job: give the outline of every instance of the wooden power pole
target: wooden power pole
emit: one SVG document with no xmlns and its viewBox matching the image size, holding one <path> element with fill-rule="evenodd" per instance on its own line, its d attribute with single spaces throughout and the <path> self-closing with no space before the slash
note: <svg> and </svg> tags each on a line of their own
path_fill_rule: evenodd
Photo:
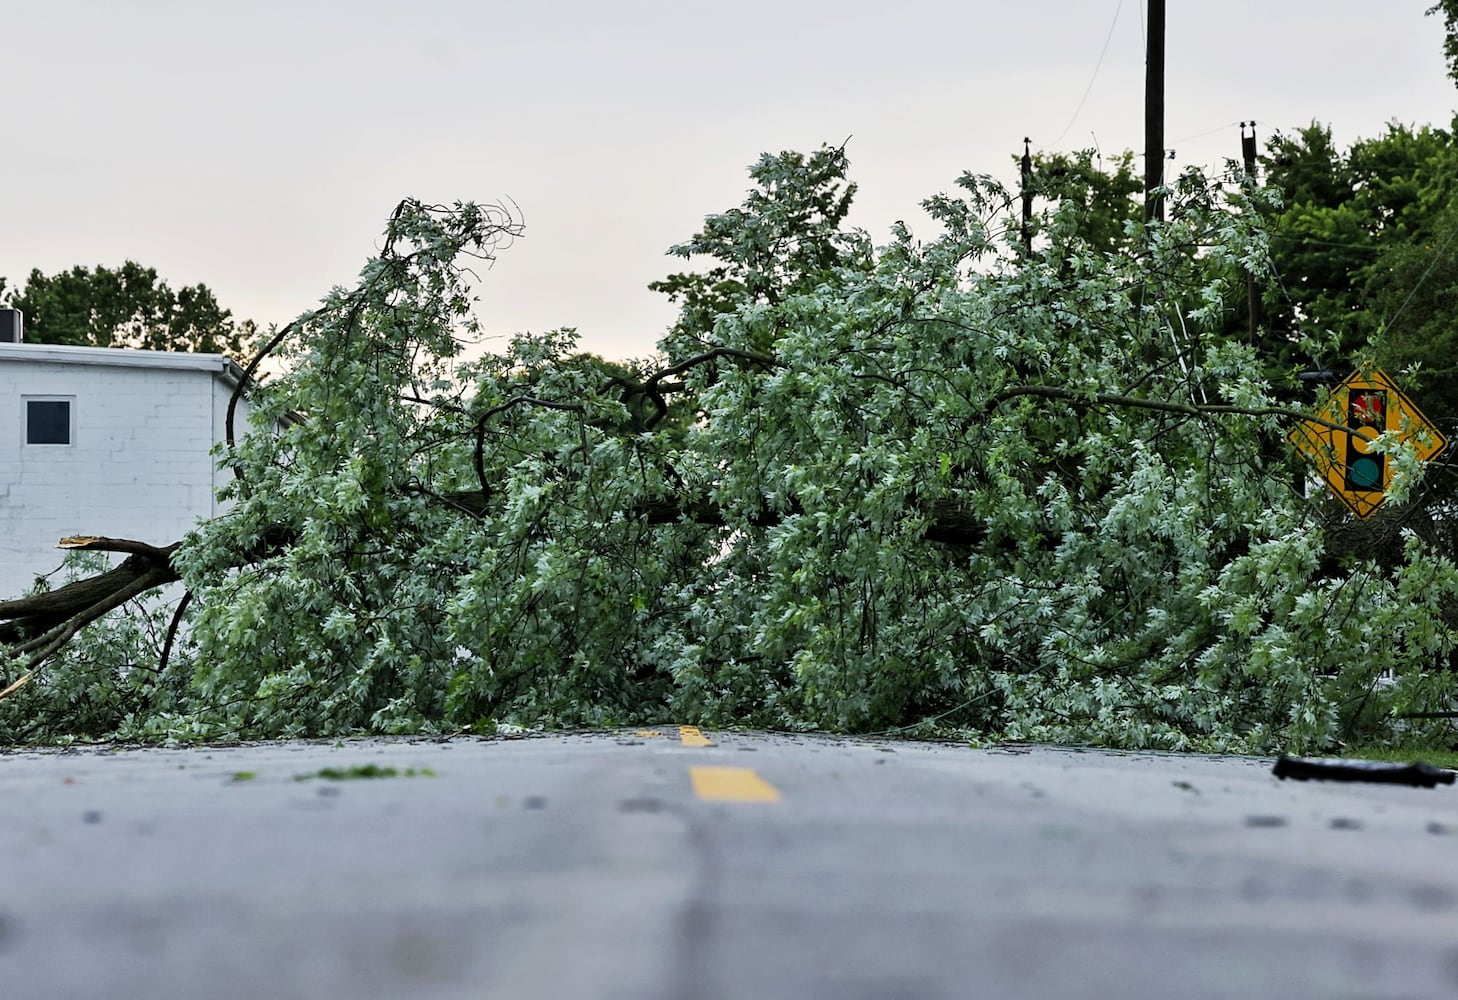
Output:
<svg viewBox="0 0 1458 1000">
<path fill-rule="evenodd" d="M 1240 121 L 1242 148 L 1242 156 L 1247 183 L 1253 186 L 1256 181 L 1257 144 L 1255 127 L 1256 121 Z M 1254 274 L 1247 270 L 1246 275 L 1248 311 L 1248 331 L 1250 343 L 1254 346 L 1258 342 L 1261 307 L 1260 293 Z M 1248 126 L 1250 135 L 1245 134 Z"/>
<path fill-rule="evenodd" d="M 1162 200 L 1152 192 L 1164 183 L 1164 100 L 1165 66 L 1165 0 L 1148 0 L 1145 111 L 1145 222 L 1164 219 Z"/>
<path fill-rule="evenodd" d="M 1024 137 L 1024 151 L 1020 162 L 1021 170 L 1022 204 L 1021 237 L 1026 252 L 1031 253 L 1032 245 L 1031 223 L 1034 197 L 1032 187 L 1032 162 L 1030 150 L 1031 138 Z"/>
</svg>

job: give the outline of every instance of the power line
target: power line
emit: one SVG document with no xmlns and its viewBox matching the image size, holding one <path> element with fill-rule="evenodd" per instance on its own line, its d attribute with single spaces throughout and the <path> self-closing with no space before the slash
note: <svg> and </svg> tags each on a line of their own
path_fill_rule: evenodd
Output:
<svg viewBox="0 0 1458 1000">
<path fill-rule="evenodd" d="M 1170 140 L 1172 144 L 1179 144 L 1208 136 L 1236 127 L 1239 123 L 1232 121 L 1198 133 Z"/>
<path fill-rule="evenodd" d="M 1436 267 L 1441 262 L 1448 247 L 1458 235 L 1458 223 L 1455 223 L 1439 248 L 1432 256 L 1430 263 L 1408 294 L 1402 304 L 1390 319 L 1385 319 L 1383 323 L 1384 328 L 1389 328 L 1395 324 L 1410 303 L 1417 292 L 1429 278 Z"/>
<path fill-rule="evenodd" d="M 1371 252 L 1380 251 L 1383 247 L 1372 244 L 1347 243 L 1327 241 L 1300 235 L 1288 235 L 1273 233 L 1268 237 L 1275 241 L 1332 248 L 1357 250 Z"/>
<path fill-rule="evenodd" d="M 1112 21 L 1092 75 L 1072 116 L 1065 127 L 1058 136 L 1045 146 L 1054 146 L 1064 138 L 1075 123 L 1085 104 L 1099 73 L 1111 42 L 1122 6 L 1123 0 L 1118 0 Z"/>
</svg>

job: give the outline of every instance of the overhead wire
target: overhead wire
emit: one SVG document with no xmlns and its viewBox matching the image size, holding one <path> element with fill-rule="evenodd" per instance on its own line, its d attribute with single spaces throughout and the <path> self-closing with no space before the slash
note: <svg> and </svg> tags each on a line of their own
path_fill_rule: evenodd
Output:
<svg viewBox="0 0 1458 1000">
<path fill-rule="evenodd" d="M 1212 135 L 1230 128 L 1234 128 L 1244 123 L 1233 121 L 1208 129 L 1208 130 L 1174 139 L 1169 141 L 1175 144 L 1186 142 Z"/>
<path fill-rule="evenodd" d="M 1458 235 L 1458 223 L 1455 223 L 1450 229 L 1442 244 L 1435 253 L 1431 255 L 1430 263 L 1418 280 L 1410 290 L 1398 310 L 1389 318 L 1384 318 L 1383 328 L 1388 328 L 1395 324 L 1410 303 L 1417 292 L 1426 282 L 1437 266 L 1443 259 L 1448 247 Z"/>
<path fill-rule="evenodd" d="M 1070 119 L 1058 136 L 1048 143 L 1039 145 L 1055 146 L 1068 134 L 1081 113 L 1086 102 L 1097 79 L 1114 34 L 1122 6 L 1123 0 L 1118 0 L 1110 27 L 1106 36 L 1095 67 L 1088 83 Z"/>
<path fill-rule="evenodd" d="M 1443 259 L 1449 247 L 1458 237 L 1458 221 L 1450 227 L 1442 242 L 1432 254 L 1428 265 L 1409 291 L 1396 311 L 1382 320 L 1381 327 L 1387 329 L 1395 325 L 1410 304 L 1417 293 L 1430 278 Z M 1336 248 L 1380 252 L 1383 248 L 1378 246 L 1329 242 L 1299 237 L 1285 237 L 1273 234 L 1273 239 L 1283 242 L 1315 245 Z M 1286 304 L 1296 315 L 1300 307 L 1287 287 L 1279 270 L 1273 260 L 1269 262 L 1280 293 Z M 1316 358 L 1317 365 L 1322 366 L 1321 359 Z"/>
<path fill-rule="evenodd" d="M 1269 238 L 1285 243 L 1318 246 L 1331 248 L 1357 250 L 1373 252 L 1379 251 L 1381 247 L 1371 244 L 1361 244 L 1326 241 L 1304 236 L 1290 236 L 1272 233 Z"/>
</svg>

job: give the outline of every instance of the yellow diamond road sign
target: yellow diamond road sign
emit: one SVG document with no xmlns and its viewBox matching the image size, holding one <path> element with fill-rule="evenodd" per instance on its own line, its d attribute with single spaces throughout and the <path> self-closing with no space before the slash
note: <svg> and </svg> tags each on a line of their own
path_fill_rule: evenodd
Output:
<svg viewBox="0 0 1458 1000">
<path fill-rule="evenodd" d="M 1414 449 L 1420 461 L 1434 459 L 1446 449 L 1448 440 L 1383 371 L 1365 374 L 1358 371 L 1335 387 L 1314 420 L 1302 421 L 1288 435 L 1288 440 L 1315 465 L 1331 492 L 1360 519 L 1368 518 L 1385 502 L 1393 471 L 1390 456 L 1371 449 L 1370 442 L 1383 432 L 1391 432 Z"/>
</svg>

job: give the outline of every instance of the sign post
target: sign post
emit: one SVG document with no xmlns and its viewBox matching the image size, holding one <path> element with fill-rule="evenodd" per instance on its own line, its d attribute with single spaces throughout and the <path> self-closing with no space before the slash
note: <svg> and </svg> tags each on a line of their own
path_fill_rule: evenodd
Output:
<svg viewBox="0 0 1458 1000">
<path fill-rule="evenodd" d="M 1433 460 L 1445 450 L 1449 442 L 1424 413 L 1396 385 L 1385 372 L 1377 371 L 1367 374 L 1358 371 L 1334 387 L 1315 420 L 1302 421 L 1288 433 L 1288 441 L 1315 466 L 1329 489 L 1359 520 L 1368 518 L 1385 503 L 1393 471 L 1387 455 L 1372 449 L 1371 441 L 1386 431 L 1413 447 L 1420 462 Z"/>
</svg>

